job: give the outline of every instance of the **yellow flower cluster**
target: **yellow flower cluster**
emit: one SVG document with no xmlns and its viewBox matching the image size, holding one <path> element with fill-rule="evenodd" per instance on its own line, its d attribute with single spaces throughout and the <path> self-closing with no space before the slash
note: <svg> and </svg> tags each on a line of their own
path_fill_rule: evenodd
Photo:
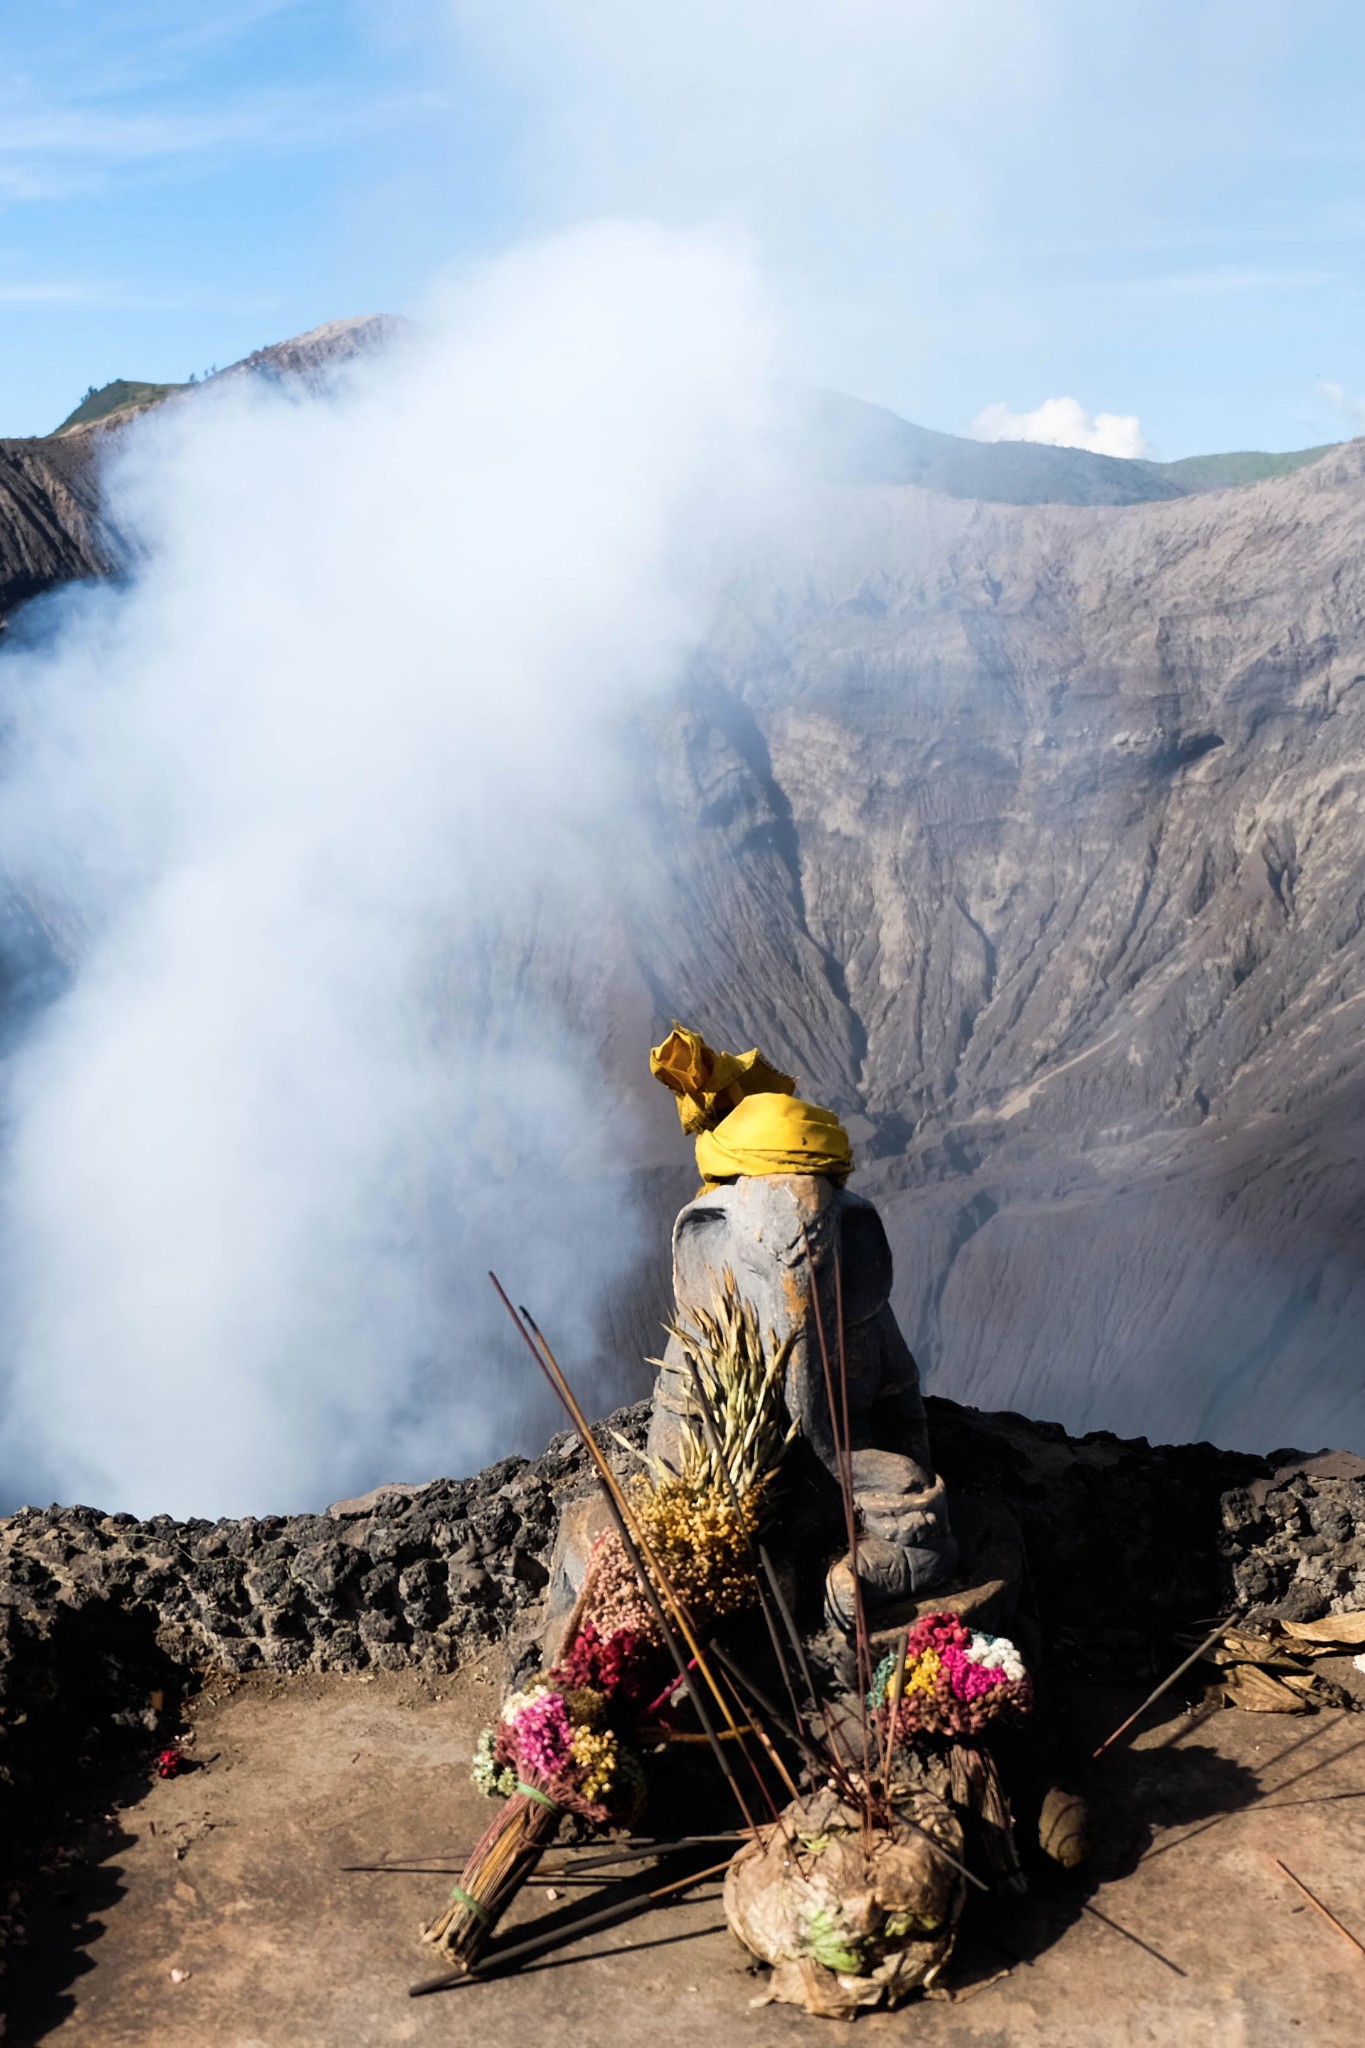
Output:
<svg viewBox="0 0 1365 2048">
<path fill-rule="evenodd" d="M 632 1491 L 632 1514 L 647 1564 L 651 1556 L 695 1622 L 707 1623 L 753 1606 L 757 1590 L 745 1540 L 758 1524 L 754 1496 L 745 1497 L 738 1510 L 726 1491 L 670 1474 L 655 1480 L 642 1479 Z M 626 1627 L 651 1640 L 658 1640 L 657 1625 L 619 1538 L 612 1534 L 601 1540 L 593 1565 L 592 1619 L 603 1636 Z M 660 1586 L 660 1596 L 667 1612 L 668 1602 Z"/>
<path fill-rule="evenodd" d="M 936 1651 L 929 1649 L 921 1653 L 903 1686 L 903 1695 L 907 1696 L 919 1692 L 933 1694 L 941 1665 L 941 1660 Z"/>
<path fill-rule="evenodd" d="M 617 1736 L 611 1731 L 598 1731 L 581 1726 L 575 1730 L 571 1747 L 572 1758 L 585 1772 L 580 1788 L 583 1797 L 592 1805 L 600 1801 L 612 1790 L 616 1780 L 620 1759 L 620 1748 Z"/>
<path fill-rule="evenodd" d="M 745 1538 L 753 1533 L 755 1518 L 747 1501 L 738 1508 L 720 1487 L 691 1485 L 684 1479 L 670 1476 L 639 1488 L 633 1504 L 645 1540 L 683 1604 L 697 1616 L 716 1620 L 753 1604 L 755 1585 Z"/>
</svg>

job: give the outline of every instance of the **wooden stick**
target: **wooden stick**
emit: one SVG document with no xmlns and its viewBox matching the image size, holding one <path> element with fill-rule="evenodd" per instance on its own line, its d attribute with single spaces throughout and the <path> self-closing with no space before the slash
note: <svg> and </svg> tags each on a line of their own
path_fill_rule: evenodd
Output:
<svg viewBox="0 0 1365 2048">
<path fill-rule="evenodd" d="M 1300 1878 L 1295 1875 L 1279 1858 L 1272 1858 L 1277 1868 L 1290 1880 L 1316 1910 L 1361 1956 L 1365 1958 L 1365 1945 L 1353 1935 Z"/>
<path fill-rule="evenodd" d="M 819 1295 L 819 1278 L 809 1237 L 803 1224 L 802 1231 L 809 1267 L 818 1339 L 823 1368 L 837 1476 L 844 1510 L 854 1604 L 855 1658 L 865 1793 L 858 1803 L 862 1811 L 871 1796 L 871 1760 L 866 1691 L 863 1678 L 865 1626 L 861 1586 L 857 1571 L 856 1506 L 853 1493 L 851 1463 L 845 1461 L 834 1389 L 832 1369 Z M 870 1815 L 864 1812 L 864 1848 L 868 1850 L 867 1825 Z"/>
<path fill-rule="evenodd" d="M 685 1607 L 653 1546 L 637 1521 L 632 1533 L 667 1602 L 695 1663 L 726 1720 L 773 1819 L 782 1827 L 779 1811 L 765 1779 L 742 1742 L 742 1732 L 729 1703 L 703 1653 Z M 522 1305 L 520 1315 L 531 1334 L 556 1387 L 574 1419 L 620 1516 L 619 1528 L 624 1532 L 632 1511 L 607 1462 L 598 1449 L 566 1378 L 549 1344 L 528 1310 Z M 694 1691 L 692 1696 L 705 1730 L 707 1724 L 700 1698 Z M 490 1277 L 511 1312 L 511 1304 L 492 1273 Z M 756 1826 L 742 1798 L 738 1801 L 750 1826 Z M 708 1735 L 717 1756 L 723 1756 L 718 1740 Z M 759 1741 L 772 1749 L 761 1729 L 757 1730 Z M 681 1672 L 683 1667 L 675 1651 L 675 1662 Z M 732 1782 L 738 1797 L 738 1780 Z"/>
<path fill-rule="evenodd" d="M 812 1711 L 819 1712 L 819 1696 L 807 1659 L 805 1649 L 790 1608 L 785 1598 L 774 1566 L 765 1546 L 761 1543 L 756 1547 L 774 1604 L 791 1644 Z"/>
<path fill-rule="evenodd" d="M 551 1368 L 522 1323 L 495 1274 L 488 1275 L 524 1342 L 565 1408 L 595 1466 L 616 1531 L 631 1562 L 660 1632 L 684 1683 L 690 1674 L 673 1630 L 666 1619 L 655 1588 L 628 1527 L 624 1507 L 615 1480 L 562 1374 Z M 711 1743 L 716 1760 L 750 1830 L 756 1833 L 758 1828 L 702 1699 L 693 1695 L 699 1719 Z"/>
<path fill-rule="evenodd" d="M 726 1860 L 644 1894 L 621 1900 L 560 1928 L 495 1952 L 487 1961 L 500 1969 L 505 1965 L 523 1961 L 539 1953 L 625 1918 L 726 1870 L 731 1859 Z M 417 1997 L 481 1980 L 479 1972 L 471 1970 L 445 1973 L 410 1985 L 408 1996 Z"/>
<path fill-rule="evenodd" d="M 1201 1659 L 1226 1630 L 1234 1625 L 1245 1609 L 1238 1607 L 1227 1620 L 1220 1621 L 1200 1645 L 1157 1686 L 1134 1712 L 1113 1731 L 1092 1754 L 1092 1761 L 1096 1760 L 1107 1750 L 1188 1670 Z"/>
<path fill-rule="evenodd" d="M 794 1719 L 798 1727 L 803 1724 L 800 1709 L 775 1618 L 770 1607 L 754 1537 L 750 1531 L 732 1474 L 723 1453 L 718 1426 L 696 1362 L 687 1346 L 680 1344 L 691 1380 L 705 1435 L 715 1461 L 722 1474 L 751 1567 L 760 1605 L 771 1641 L 776 1662 L 788 1694 Z"/>
</svg>

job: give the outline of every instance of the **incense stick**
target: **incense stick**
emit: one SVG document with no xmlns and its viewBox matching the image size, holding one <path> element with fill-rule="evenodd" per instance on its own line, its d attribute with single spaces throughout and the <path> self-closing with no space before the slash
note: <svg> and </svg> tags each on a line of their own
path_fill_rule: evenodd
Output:
<svg viewBox="0 0 1365 2048">
<path fill-rule="evenodd" d="M 1220 1622 L 1194 1651 L 1153 1690 L 1137 1709 L 1106 1738 L 1092 1754 L 1092 1761 L 1096 1760 L 1107 1750 L 1188 1670 L 1201 1659 L 1226 1630 L 1234 1625 L 1245 1609 L 1238 1607 L 1229 1618 Z"/>
<path fill-rule="evenodd" d="M 547 1362 L 525 1328 L 495 1274 L 488 1274 L 516 1329 L 565 1408 L 595 1466 L 615 1529 L 633 1566 L 650 1610 L 684 1683 L 690 1675 L 672 1629 L 664 1617 L 661 1603 L 629 1530 L 614 1479 L 563 1376 Z M 756 1824 L 702 1700 L 694 1694 L 693 1703 L 723 1775 L 751 1831 L 758 1832 Z"/>
<path fill-rule="evenodd" d="M 1290 1870 L 1279 1858 L 1274 1858 L 1275 1865 L 1297 1888 L 1317 1911 L 1361 1956 L 1365 1958 L 1365 1945 L 1343 1925 L 1340 1921 L 1295 1873 Z"/>
</svg>

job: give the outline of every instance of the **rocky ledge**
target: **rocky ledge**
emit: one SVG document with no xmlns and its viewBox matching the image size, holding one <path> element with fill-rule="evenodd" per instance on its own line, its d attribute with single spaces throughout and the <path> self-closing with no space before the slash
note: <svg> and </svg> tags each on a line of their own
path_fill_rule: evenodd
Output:
<svg viewBox="0 0 1365 2048">
<path fill-rule="evenodd" d="M 180 1522 L 71 1508 L 25 1509 L 0 1523 L 0 1838 L 48 1804 L 55 1771 L 108 1762 L 112 1745 L 148 1759 L 183 1690 L 215 1672 L 391 1669 L 415 1665 L 443 1673 L 535 1622 L 560 1508 L 594 1483 L 578 1440 L 561 1435 L 538 1460 L 509 1458 L 470 1479 L 387 1487 L 312 1515 Z M 1099 1432 L 1074 1440 L 1061 1427 L 929 1400 L 935 1455 L 953 1491 L 1006 1504 L 1022 1529 L 1029 1595 L 1049 1657 L 1086 1669 L 1142 1676 L 1168 1662 L 1170 1635 L 1238 1607 L 1253 1623 L 1274 1613 L 1298 1620 L 1365 1607 L 1365 1460 L 1339 1453 L 1250 1456 L 1203 1444 L 1160 1447 Z M 618 1440 L 643 1441 L 647 1404 L 611 1416 L 598 1433 L 615 1462 L 626 1460 Z"/>
</svg>

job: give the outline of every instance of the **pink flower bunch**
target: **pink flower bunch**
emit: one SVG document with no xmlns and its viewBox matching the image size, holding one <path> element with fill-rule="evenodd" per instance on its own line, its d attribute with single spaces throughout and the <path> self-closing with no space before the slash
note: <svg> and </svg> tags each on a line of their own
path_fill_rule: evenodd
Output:
<svg viewBox="0 0 1365 2048">
<path fill-rule="evenodd" d="M 547 1674 L 549 1682 L 564 1692 L 588 1689 L 603 1694 L 608 1702 L 618 1697 L 631 1705 L 642 1699 L 660 1660 L 657 1647 L 630 1628 L 618 1628 L 604 1637 L 592 1620 L 586 1621 L 566 1656 Z"/>
<path fill-rule="evenodd" d="M 573 1739 L 573 1728 L 564 1699 L 558 1691 L 546 1691 L 520 1707 L 513 1719 L 504 1723 L 510 1733 L 515 1749 L 515 1760 L 523 1774 L 548 1781 L 558 1776 L 568 1761 Z"/>
<path fill-rule="evenodd" d="M 629 1825 L 638 1814 L 644 1795 L 643 1774 L 631 1740 L 633 1712 L 625 1715 L 626 1727 L 612 1726 L 611 1695 L 600 1685 L 567 1685 L 563 1677 L 603 1676 L 603 1643 L 583 1645 L 579 1639 L 558 1669 L 506 1698 L 498 1722 L 479 1737 L 472 1762 L 472 1780 L 487 1796 L 543 1796 L 548 1803 L 599 1825 Z M 605 1675 L 612 1675 L 613 1658 L 605 1657 Z"/>
<path fill-rule="evenodd" d="M 923 1617 L 909 1633 L 896 1717 L 897 1740 L 919 1734 L 974 1735 L 999 1715 L 1019 1716 L 1032 1705 L 1032 1686 L 1014 1645 L 1006 1639 L 971 1632 L 955 1613 L 939 1613 Z M 885 1658 L 875 1675 L 869 1701 L 884 1726 L 890 1713 L 896 1662 L 894 1655 Z"/>
</svg>

